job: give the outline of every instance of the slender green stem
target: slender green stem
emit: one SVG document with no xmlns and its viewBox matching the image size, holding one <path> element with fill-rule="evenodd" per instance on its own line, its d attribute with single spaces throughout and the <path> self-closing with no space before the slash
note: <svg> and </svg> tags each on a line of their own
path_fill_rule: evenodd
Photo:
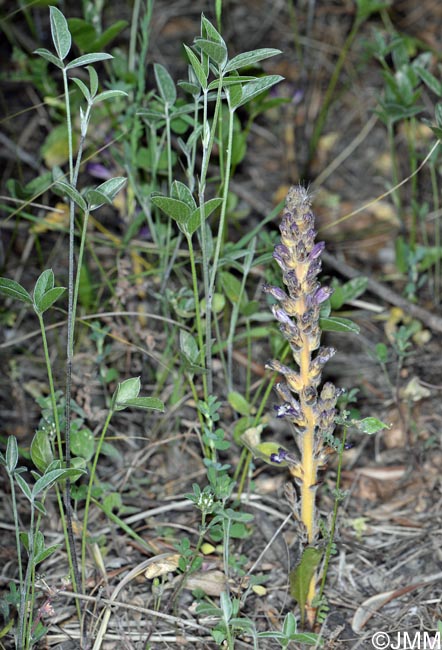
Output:
<svg viewBox="0 0 442 650">
<path fill-rule="evenodd" d="M 238 296 L 236 301 L 233 305 L 230 321 L 229 330 L 226 343 L 227 349 L 227 372 L 226 376 L 227 392 L 232 391 L 233 387 L 232 379 L 233 367 L 233 345 L 235 332 L 241 306 L 242 298 L 244 294 L 246 281 L 251 267 L 255 251 L 256 241 L 252 240 L 250 247 L 245 256 L 242 279 Z"/>
<path fill-rule="evenodd" d="M 31 623 L 30 618 L 32 615 L 32 606 L 28 612 L 27 604 L 29 597 L 34 555 L 34 532 L 35 506 L 32 499 L 30 510 L 30 520 L 28 536 L 28 561 L 24 580 L 20 586 L 20 598 L 18 626 L 19 650 L 29 647 L 29 627 Z"/>
<path fill-rule="evenodd" d="M 72 311 L 72 316 L 73 322 L 75 325 L 79 291 L 81 276 L 83 258 L 86 240 L 88 223 L 89 215 L 89 210 L 86 210 L 84 213 L 82 230 L 80 243 L 80 247 L 78 255 L 76 277 L 75 281 L 73 302 Z"/>
<path fill-rule="evenodd" d="M 392 177 L 393 187 L 396 188 L 399 184 L 399 170 L 396 147 L 395 148 L 394 128 L 392 120 L 388 120 L 387 127 L 388 137 L 390 148 L 390 155 L 392 163 Z M 400 194 L 399 189 L 395 189 L 392 193 L 392 197 L 398 212 L 398 216 L 402 221 L 402 203 Z"/>
<path fill-rule="evenodd" d="M 21 550 L 20 537 L 19 533 L 20 529 L 18 518 L 18 514 L 16 496 L 15 487 L 13 477 L 13 473 L 8 473 L 10 483 L 12 503 L 13 513 L 15 532 L 16 545 L 17 551 L 17 558 L 19 578 L 20 586 L 23 582 L 23 570 L 21 554 Z"/>
<path fill-rule="evenodd" d="M 212 299 L 210 287 L 210 261 L 208 251 L 204 211 L 205 184 L 210 160 L 210 156 L 212 151 L 221 103 L 222 85 L 222 71 L 219 69 L 219 80 L 217 96 L 215 104 L 214 114 L 211 128 L 209 127 L 207 107 L 208 101 L 208 91 L 205 90 L 203 96 L 203 131 L 202 135 L 203 151 L 201 170 L 201 174 L 199 184 L 199 205 L 201 213 L 201 240 L 202 260 L 204 293 L 206 301 L 206 328 L 205 326 L 206 361 L 205 365 L 207 373 L 207 378 L 204 397 L 206 401 L 213 389 L 212 364 L 212 331 L 211 327 L 212 313 Z"/>
<path fill-rule="evenodd" d="M 191 267 L 192 283 L 195 306 L 195 316 L 199 349 L 200 353 L 200 362 L 202 367 L 204 367 L 204 336 L 201 318 L 201 307 L 198 286 L 198 278 L 196 270 L 195 257 L 192 241 L 192 237 L 187 232 L 185 235 L 189 252 L 189 256 Z M 203 384 L 204 394 L 206 397 L 207 391 L 207 378 L 204 372 L 202 376 Z"/>
<path fill-rule="evenodd" d="M 74 288 L 74 247 L 75 225 L 75 210 L 74 201 L 69 199 L 69 239 L 68 262 L 68 309 L 67 330 L 66 363 L 65 406 L 65 459 L 66 469 L 70 468 L 71 461 L 70 440 L 70 423 L 71 411 L 70 407 L 71 397 L 72 371 L 74 329 L 73 312 Z M 66 477 L 65 502 L 68 536 L 66 542 L 70 547 L 70 551 L 72 555 L 74 572 L 72 579 L 76 589 L 80 583 L 80 576 L 75 548 L 72 520 L 72 510 L 70 490 L 70 478 Z M 73 138 L 67 72 L 66 68 L 62 68 L 65 100 L 68 137 L 69 165 L 69 182 L 74 186 L 75 178 L 73 155 Z"/>
<path fill-rule="evenodd" d="M 437 214 L 434 225 L 434 244 L 437 251 L 440 251 L 441 241 L 441 223 L 440 210 L 439 191 L 436 167 L 434 163 L 430 164 L 431 181 L 433 196 L 433 203 L 436 216 Z M 441 294 L 441 260 L 440 255 L 437 255 L 435 260 L 434 279 L 434 292 L 435 304 L 439 306 Z"/>
<path fill-rule="evenodd" d="M 233 133 L 233 125 L 234 109 L 229 108 L 228 141 L 227 150 L 221 210 L 215 249 L 206 297 L 206 366 L 208 373 L 208 390 L 210 395 L 213 387 L 212 368 L 212 349 L 211 326 L 213 297 L 218 269 L 218 265 L 223 237 L 226 216 L 232 157 Z"/>
<path fill-rule="evenodd" d="M 83 517 L 82 541 L 81 548 L 82 585 L 83 592 L 85 588 L 86 574 L 86 546 L 88 527 L 88 517 L 89 509 L 92 497 L 92 489 L 95 478 L 97 466 L 103 444 L 111 419 L 114 413 L 113 409 L 111 409 L 108 414 L 99 439 L 90 473 L 90 475 Z"/>
<path fill-rule="evenodd" d="M 56 435 L 58 451 L 60 461 L 63 461 L 63 454 L 60 425 L 56 400 L 55 389 L 50 358 L 49 351 L 43 317 L 42 313 L 37 313 L 37 317 L 39 322 L 46 366 L 52 410 Z"/>
<path fill-rule="evenodd" d="M 318 117 L 316 121 L 312 136 L 310 140 L 309 149 L 309 159 L 308 164 L 310 164 L 318 145 L 325 123 L 339 77 L 347 56 L 349 50 L 360 28 L 364 21 L 360 18 L 356 17 L 351 30 L 344 43 L 341 50 L 326 91 Z"/>
<path fill-rule="evenodd" d="M 416 171 L 418 164 L 415 144 L 416 132 L 416 120 L 413 118 L 404 121 L 404 126 L 406 137 L 408 153 L 408 157 L 410 165 L 411 191 L 411 203 L 412 219 L 410 228 L 409 245 L 411 251 L 415 250 L 417 239 L 418 217 L 419 209 L 417 201 L 417 178 Z"/>
<path fill-rule="evenodd" d="M 60 426 L 55 392 L 55 388 L 44 322 L 42 314 L 37 313 L 41 331 L 43 346 L 50 392 L 50 396 L 53 415 L 58 449 L 59 460 L 63 461 L 63 452 Z M 55 486 L 61 521 L 65 540 L 69 566 L 72 578 L 74 590 L 77 590 L 79 583 L 78 567 L 76 563 L 75 547 L 73 537 L 69 532 L 69 528 L 67 524 L 63 507 L 63 503 L 58 486 Z M 78 599 L 76 599 L 76 607 L 78 615 L 80 615 L 80 604 Z"/>
<path fill-rule="evenodd" d="M 171 132 L 171 125 L 169 105 L 166 102 L 165 107 L 165 114 L 164 114 L 166 125 L 165 129 L 166 137 L 167 166 L 168 184 L 168 193 L 171 194 L 172 178 L 172 155 Z M 169 275 L 170 263 L 170 249 L 172 233 L 172 221 L 170 216 L 167 221 L 166 240 L 164 248 L 164 254 L 162 266 L 163 274 L 161 289 L 161 292 L 164 293 Z"/>
<path fill-rule="evenodd" d="M 327 544 L 324 561 L 322 577 L 319 592 L 319 599 L 322 598 L 324 591 L 326 582 L 329 563 L 332 551 L 336 528 L 337 516 L 339 505 L 341 501 L 339 490 L 340 490 L 342 463 L 347 433 L 347 427 L 344 426 L 341 444 L 339 452 L 336 482 L 334 507 L 333 511 L 331 528 Z"/>
<path fill-rule="evenodd" d="M 133 72 L 135 71 L 135 60 L 137 37 L 139 18 L 141 4 L 141 0 L 134 0 L 131 23 L 130 36 L 129 48 L 128 65 L 128 71 Z"/>
</svg>

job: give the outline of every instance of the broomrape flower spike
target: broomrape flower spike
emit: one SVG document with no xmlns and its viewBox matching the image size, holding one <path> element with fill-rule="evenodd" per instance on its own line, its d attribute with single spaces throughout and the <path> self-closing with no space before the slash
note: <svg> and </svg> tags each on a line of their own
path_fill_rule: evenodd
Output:
<svg viewBox="0 0 442 650">
<path fill-rule="evenodd" d="M 317 279 L 321 266 L 321 254 L 325 246 L 324 242 L 315 243 L 314 217 L 307 191 L 302 186 L 289 189 L 280 227 L 281 243 L 276 245 L 273 255 L 282 271 L 286 292 L 277 287 L 267 286 L 263 288 L 279 302 L 271 309 L 280 326 L 280 330 L 289 344 L 298 367 L 296 371 L 276 360 L 269 362 L 268 367 L 281 374 L 284 380 L 276 385 L 276 390 L 283 402 L 277 409 L 277 416 L 293 423 L 302 460 L 296 465 L 287 465 L 300 490 L 300 515 L 305 528 L 308 545 L 314 547 L 318 534 L 315 502 L 318 480 L 318 472 L 326 463 L 330 450 L 325 441 L 332 435 L 335 425 L 335 404 L 340 391 L 329 381 L 320 389 L 322 370 L 325 364 L 336 352 L 332 347 L 320 347 L 321 333 L 319 321 L 321 303 L 328 299 L 332 292 L 330 288 L 321 286 Z M 305 606 L 305 612 L 310 623 L 314 624 L 315 610 L 312 603 L 316 590 L 316 579 L 314 573 L 310 581 Z M 281 462 L 287 454 L 282 449 L 273 458 L 273 462 Z"/>
</svg>

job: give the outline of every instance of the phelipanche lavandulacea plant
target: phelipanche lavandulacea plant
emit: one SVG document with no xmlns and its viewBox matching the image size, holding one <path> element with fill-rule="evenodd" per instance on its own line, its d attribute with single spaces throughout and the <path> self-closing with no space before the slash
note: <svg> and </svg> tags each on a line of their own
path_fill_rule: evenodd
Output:
<svg viewBox="0 0 442 650">
<path fill-rule="evenodd" d="M 305 530 L 305 539 L 308 548 L 314 548 L 318 535 L 318 523 L 316 509 L 316 495 L 318 484 L 318 473 L 326 464 L 332 449 L 329 444 L 335 425 L 335 404 L 340 391 L 329 381 L 320 388 L 323 367 L 336 351 L 330 347 L 321 347 L 320 308 L 322 303 L 328 299 L 332 292 L 330 288 L 321 286 L 317 279 L 321 266 L 321 254 L 325 246 L 324 242 L 315 243 L 314 217 L 307 191 L 299 186 L 289 190 L 280 226 L 281 242 L 276 245 L 273 255 L 282 270 L 286 292 L 278 287 L 266 286 L 265 290 L 278 301 L 272 308 L 273 314 L 280 324 L 280 329 L 289 344 L 298 369 L 294 370 L 275 359 L 267 364 L 269 368 L 283 375 L 284 380 L 276 384 L 276 389 L 283 402 L 277 408 L 277 417 L 283 417 L 294 425 L 296 439 L 301 455 L 300 460 L 280 446 L 277 453 L 270 454 L 270 462 L 287 464 L 291 474 L 300 490 L 300 509 L 299 516 Z M 304 598 L 299 599 L 302 621 L 306 613 L 308 622 L 313 626 L 315 619 L 315 607 L 313 602 L 316 592 L 316 578 L 314 568 L 310 573 L 308 590 Z M 314 564 L 315 569 L 321 556 L 317 554 Z"/>
</svg>

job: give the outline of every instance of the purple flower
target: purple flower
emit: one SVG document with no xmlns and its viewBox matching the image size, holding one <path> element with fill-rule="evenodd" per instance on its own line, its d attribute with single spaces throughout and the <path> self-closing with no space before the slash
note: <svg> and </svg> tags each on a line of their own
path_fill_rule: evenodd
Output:
<svg viewBox="0 0 442 650">
<path fill-rule="evenodd" d="M 292 404 L 288 402 L 284 402 L 283 404 L 279 405 L 274 405 L 274 409 L 276 413 L 276 418 L 283 418 L 289 416 L 295 418 L 299 418 L 301 414 L 299 407 L 295 408 Z"/>
<path fill-rule="evenodd" d="M 289 250 L 286 246 L 282 244 L 278 244 L 275 248 L 273 254 L 274 259 L 283 267 L 287 266 L 286 265 L 286 261 L 290 258 L 290 254 Z"/>
<path fill-rule="evenodd" d="M 330 287 L 319 287 L 317 291 L 315 293 L 313 299 L 314 297 L 314 302 L 318 305 L 324 302 L 332 295 L 333 291 L 334 290 Z"/>
<path fill-rule="evenodd" d="M 272 310 L 273 314 L 277 320 L 281 323 L 291 326 L 293 325 L 292 321 L 290 317 L 285 310 L 280 307 L 276 305 L 272 305 Z"/>
<path fill-rule="evenodd" d="M 315 244 L 312 249 L 309 255 L 309 260 L 313 261 L 314 260 L 315 260 L 320 256 L 323 251 L 325 247 L 325 242 L 322 241 Z"/>
<path fill-rule="evenodd" d="M 263 291 L 272 295 L 275 299 L 279 301 L 285 300 L 289 297 L 287 295 L 281 288 L 265 284 L 263 287 Z"/>
</svg>

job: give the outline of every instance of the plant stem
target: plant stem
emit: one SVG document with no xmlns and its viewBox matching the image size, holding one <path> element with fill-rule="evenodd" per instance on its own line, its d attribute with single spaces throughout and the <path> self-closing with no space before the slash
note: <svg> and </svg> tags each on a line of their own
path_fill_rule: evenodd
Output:
<svg viewBox="0 0 442 650">
<path fill-rule="evenodd" d="M 68 306 L 66 360 L 65 410 L 65 459 L 66 469 L 70 468 L 71 461 L 70 442 L 70 409 L 72 374 L 73 344 L 74 330 L 73 311 L 74 289 L 74 246 L 75 224 L 75 208 L 73 200 L 69 198 L 69 239 L 68 262 Z M 74 588 L 78 589 L 80 582 L 80 575 L 75 548 L 75 542 L 73 533 L 71 500 L 70 491 L 70 478 L 67 476 L 64 502 L 65 502 L 68 536 L 67 543 L 70 547 L 70 551 L 72 555 L 74 572 L 72 577 Z M 70 104 L 68 85 L 67 70 L 62 67 L 68 135 L 69 167 L 69 181 L 74 186 L 75 180 L 73 157 L 73 139 Z"/>
<path fill-rule="evenodd" d="M 343 45 L 328 85 L 316 123 L 310 140 L 307 167 L 309 166 L 317 149 L 318 143 L 322 133 L 329 109 L 333 99 L 333 95 L 343 66 L 350 48 L 363 22 L 361 18 L 357 16 L 354 22 L 350 32 Z"/>
<path fill-rule="evenodd" d="M 319 594 L 319 599 L 321 599 L 323 595 L 326 582 L 329 563 L 332 551 L 336 527 L 338 509 L 341 499 L 339 494 L 341 479 L 342 462 L 347 433 L 347 427 L 344 426 L 341 444 L 339 452 L 336 482 L 334 507 L 333 511 L 331 528 L 324 559 L 323 571 Z"/>
<path fill-rule="evenodd" d="M 82 542 L 81 549 L 82 582 L 83 592 L 85 589 L 86 553 L 86 546 L 88 522 L 88 515 L 90 504 L 92 497 L 92 488 L 95 478 L 96 470 L 102 447 L 111 419 L 114 413 L 113 409 L 110 409 L 108 414 L 100 436 L 99 442 L 98 442 L 92 467 L 91 469 L 88 487 L 85 505 L 83 517 Z"/>
</svg>

